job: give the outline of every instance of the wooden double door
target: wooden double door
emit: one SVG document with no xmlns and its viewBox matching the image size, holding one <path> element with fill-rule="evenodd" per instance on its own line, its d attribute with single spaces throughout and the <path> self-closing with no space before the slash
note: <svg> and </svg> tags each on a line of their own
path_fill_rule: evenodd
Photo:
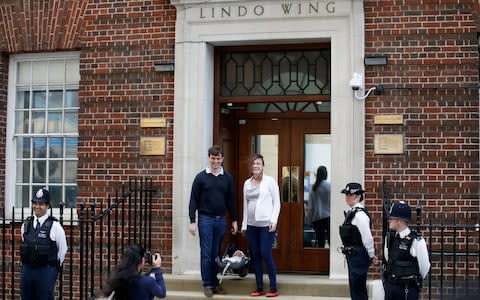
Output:
<svg viewBox="0 0 480 300">
<path fill-rule="evenodd" d="M 242 189 L 244 180 L 250 176 L 250 164 L 249 159 L 253 153 L 260 153 L 264 156 L 265 164 L 264 173 L 277 179 L 280 191 L 281 209 L 273 252 L 278 271 L 283 272 L 310 272 L 326 274 L 329 268 L 329 253 L 328 242 L 324 245 L 319 245 L 310 221 L 307 217 L 308 197 L 311 186 L 315 179 L 315 174 L 319 165 L 325 165 L 330 170 L 331 147 L 330 138 L 330 125 L 329 114 L 316 113 L 318 114 L 300 114 L 292 116 L 263 114 L 259 116 L 248 115 L 238 118 L 237 135 L 238 139 L 237 148 L 237 172 L 238 202 L 239 212 L 241 217 L 243 193 Z"/>
</svg>

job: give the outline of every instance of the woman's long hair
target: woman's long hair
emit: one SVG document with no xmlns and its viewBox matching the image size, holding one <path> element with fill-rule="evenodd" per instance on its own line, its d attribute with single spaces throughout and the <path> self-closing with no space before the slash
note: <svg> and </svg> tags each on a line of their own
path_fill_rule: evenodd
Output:
<svg viewBox="0 0 480 300">
<path fill-rule="evenodd" d="M 323 181 L 327 179 L 327 170 L 325 166 L 319 166 L 317 170 L 316 176 L 316 180 L 312 187 L 312 190 L 315 192 L 321 183 Z"/>
<path fill-rule="evenodd" d="M 133 282 L 139 278 L 138 265 L 141 263 L 145 253 L 145 250 L 139 245 L 134 244 L 129 246 L 125 251 L 123 255 L 118 263 L 116 268 L 114 272 L 111 276 L 107 281 L 105 286 L 103 289 L 103 295 L 106 296 L 110 295 L 113 292 L 115 292 L 114 299 L 119 300 L 128 300 L 128 290 Z"/>
</svg>

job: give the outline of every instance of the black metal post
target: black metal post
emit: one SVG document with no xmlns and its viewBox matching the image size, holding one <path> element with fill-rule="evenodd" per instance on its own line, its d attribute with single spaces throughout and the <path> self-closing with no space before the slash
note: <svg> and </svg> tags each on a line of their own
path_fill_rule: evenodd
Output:
<svg viewBox="0 0 480 300">
<path fill-rule="evenodd" d="M 433 234 L 432 233 L 432 213 L 430 213 L 429 216 L 429 245 L 428 249 L 429 255 L 429 260 L 431 263 L 432 259 L 432 243 L 433 245 L 432 238 Z M 429 284 L 428 282 L 429 288 L 429 296 L 428 294 L 429 300 L 433 299 L 432 298 L 432 277 L 430 273 L 429 280 Z"/>
<path fill-rule="evenodd" d="M 59 298 L 60 300 L 63 299 L 63 264 L 64 263 L 60 264 L 59 273 Z M 64 204 L 62 200 L 59 204 L 60 212 L 60 216 L 59 221 L 62 227 L 63 227 L 63 220 Z"/>
<path fill-rule="evenodd" d="M 74 250 L 73 239 L 74 234 L 73 227 L 74 229 L 73 222 L 73 206 L 71 203 L 70 212 L 70 245 L 71 249 L 70 254 L 70 266 L 69 271 L 70 279 L 70 283 L 72 283 L 73 279 L 73 254 Z M 68 299 L 73 299 L 73 284 L 70 284 L 70 298 Z"/>
<path fill-rule="evenodd" d="M 96 203 L 91 201 L 90 205 L 91 217 L 91 227 L 90 236 L 91 240 L 90 263 L 90 296 L 93 296 L 94 292 L 94 288 L 95 272 L 94 270 L 95 264 L 95 217 L 94 219 Z"/>
<path fill-rule="evenodd" d="M 440 238 L 441 240 L 440 245 L 441 243 L 440 263 L 440 299 L 443 300 L 443 296 L 444 292 L 443 290 L 444 278 L 444 267 L 443 269 L 444 263 L 444 213 L 441 213 L 441 234 Z"/>
<path fill-rule="evenodd" d="M 5 277 L 6 271 L 6 253 L 5 249 L 6 245 L 6 208 L 4 204 L 3 210 L 2 229 L 2 290 L 3 300 L 7 299 L 6 298 L 6 275 Z"/>
<path fill-rule="evenodd" d="M 470 251 L 469 247 L 470 233 L 470 228 L 467 224 L 466 226 L 466 275 L 465 273 L 466 278 L 465 282 L 466 286 L 465 288 L 466 290 L 466 294 L 469 295 L 469 278 L 470 274 L 469 257 Z"/>
<path fill-rule="evenodd" d="M 149 212 L 147 216 L 148 216 L 149 222 L 149 232 L 148 237 L 149 241 L 148 248 L 151 249 L 152 245 L 151 241 L 152 239 L 152 207 L 153 189 L 152 178 L 148 178 L 150 179 L 149 181 L 148 194 L 149 195 L 148 199 Z"/>
<path fill-rule="evenodd" d="M 111 215 L 110 211 L 107 215 L 107 230 L 108 234 L 107 239 L 107 251 L 108 277 L 110 277 L 111 271 Z M 108 205 L 110 208 L 112 204 L 111 199 L 109 194 L 108 199 Z"/>
<path fill-rule="evenodd" d="M 79 269 L 80 287 L 79 289 L 80 293 L 80 299 L 84 299 L 83 294 L 83 289 L 84 277 L 83 273 L 84 261 L 84 232 L 83 228 L 84 226 L 84 214 L 85 204 L 82 202 L 80 205 L 79 229 L 80 231 L 80 271 Z"/>
<path fill-rule="evenodd" d="M 16 248 L 14 235 L 15 229 L 15 207 L 12 207 L 12 213 L 11 232 L 11 241 L 12 246 L 11 251 L 11 289 L 12 299 L 16 298 L 15 297 L 14 278 L 15 280 L 14 272 L 15 252 L 15 246 Z"/>
<path fill-rule="evenodd" d="M 456 264 L 457 252 L 457 248 L 456 244 L 457 240 L 456 236 L 457 236 L 457 225 L 456 219 L 457 215 L 455 213 L 453 216 L 454 219 L 453 224 L 453 254 L 454 252 L 453 259 L 453 295 L 455 299 L 456 293 Z"/>
</svg>

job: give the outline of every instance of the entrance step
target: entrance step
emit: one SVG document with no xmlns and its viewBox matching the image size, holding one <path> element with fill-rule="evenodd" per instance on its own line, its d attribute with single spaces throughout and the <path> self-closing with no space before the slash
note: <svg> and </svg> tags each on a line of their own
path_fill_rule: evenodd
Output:
<svg viewBox="0 0 480 300">
<path fill-rule="evenodd" d="M 343 300 L 350 299 L 349 295 L 348 280 L 333 280 L 328 278 L 328 276 L 312 275 L 293 275 L 279 274 L 277 277 L 277 285 L 280 295 L 277 299 L 288 299 L 333 300 Z M 167 288 L 167 298 L 180 300 L 195 299 L 206 299 L 203 293 L 203 289 L 201 285 L 200 275 L 177 275 L 165 274 L 164 276 Z M 222 283 L 222 286 L 228 295 L 213 295 L 217 299 L 235 299 L 240 300 L 255 299 L 249 296 L 249 293 L 255 289 L 255 283 L 254 274 L 249 274 L 244 278 L 234 275 L 225 276 Z M 264 285 L 268 291 L 268 276 L 264 275 Z M 266 297 L 259 297 L 257 299 L 263 299 Z"/>
</svg>

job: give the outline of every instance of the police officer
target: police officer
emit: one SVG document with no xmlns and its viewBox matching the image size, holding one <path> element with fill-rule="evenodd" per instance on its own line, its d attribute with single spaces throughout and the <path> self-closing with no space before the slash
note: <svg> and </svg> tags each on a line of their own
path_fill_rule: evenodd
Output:
<svg viewBox="0 0 480 300">
<path fill-rule="evenodd" d="M 67 245 L 64 231 L 58 220 L 47 214 L 50 204 L 50 199 L 48 190 L 44 187 L 37 191 L 32 199 L 32 204 L 34 215 L 27 218 L 21 227 L 22 239 L 20 250 L 22 264 L 20 281 L 21 287 L 21 296 L 22 300 L 53 300 L 54 288 L 59 269 L 64 259 L 67 249 Z"/>
<path fill-rule="evenodd" d="M 418 233 L 409 229 L 408 225 L 411 217 L 411 209 L 409 205 L 401 201 L 392 206 L 390 211 L 389 224 L 390 233 L 387 236 L 384 251 L 384 255 L 386 263 L 384 266 L 384 278 L 385 300 L 415 300 L 419 298 L 419 291 L 421 287 L 421 283 L 428 273 L 430 268 L 430 263 L 426 243 L 422 236 Z"/>
<path fill-rule="evenodd" d="M 368 269 L 371 263 L 377 264 L 378 260 L 375 254 L 374 244 L 370 226 L 370 217 L 367 211 L 362 205 L 364 191 L 359 183 L 352 182 L 347 184 L 341 193 L 345 194 L 345 200 L 350 209 L 345 212 L 345 221 L 340 227 L 340 234 L 343 245 L 342 250 L 346 257 L 348 266 L 350 295 L 352 300 L 367 300 L 368 298 L 366 283 Z"/>
</svg>

